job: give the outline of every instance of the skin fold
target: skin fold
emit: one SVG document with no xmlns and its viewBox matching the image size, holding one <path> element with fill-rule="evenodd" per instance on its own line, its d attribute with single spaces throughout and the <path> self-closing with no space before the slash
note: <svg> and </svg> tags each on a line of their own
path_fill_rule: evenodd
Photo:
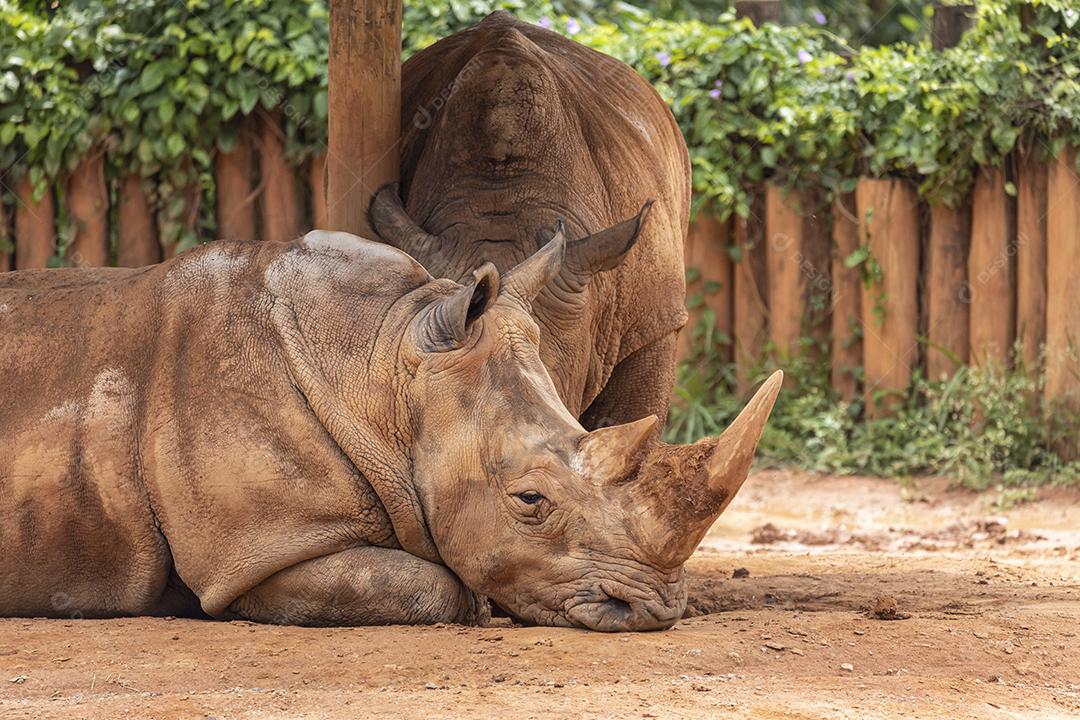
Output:
<svg viewBox="0 0 1080 720">
<path fill-rule="evenodd" d="M 561 277 L 567 244 L 562 233 L 502 275 L 489 263 L 476 268 L 463 283 L 433 279 L 424 267 L 399 250 L 342 233 L 316 231 L 293 243 L 211 243 L 155 266 L 138 269 L 64 269 L 8 273 L 0 282 L 0 533 L 0 615 L 64 617 L 182 614 L 312 625 L 483 621 L 489 598 L 523 621 L 607 630 L 653 630 L 674 624 L 686 605 L 681 565 L 743 480 L 780 382 L 772 378 L 725 435 L 684 448 L 650 447 L 657 418 L 587 432 L 566 408 L 540 356 L 542 329 L 531 317 L 531 300 Z"/>
<path fill-rule="evenodd" d="M 499 11 L 476 26 L 442 40 L 407 60 L 402 71 L 402 209 L 395 213 L 390 197 L 373 207 L 372 224 L 383 240 L 403 249 L 439 276 L 463 280 L 479 262 L 490 261 L 502 272 L 534 253 L 546 240 L 547 228 L 564 218 L 570 243 L 560 276 L 538 294 L 532 312 L 542 331 L 540 354 L 566 407 L 588 430 L 654 415 L 665 419 L 675 378 L 677 332 L 686 323 L 683 249 L 690 205 L 690 167 L 686 145 L 671 113 L 654 89 L 626 64 Z M 602 242 L 602 232 L 638 215 L 647 201 L 653 203 L 632 245 L 621 247 Z"/>
</svg>

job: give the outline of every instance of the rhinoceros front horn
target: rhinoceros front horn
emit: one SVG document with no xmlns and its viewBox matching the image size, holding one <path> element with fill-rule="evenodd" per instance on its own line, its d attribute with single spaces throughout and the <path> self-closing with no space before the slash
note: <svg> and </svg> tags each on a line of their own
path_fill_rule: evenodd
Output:
<svg viewBox="0 0 1080 720">
<path fill-rule="evenodd" d="M 437 238 L 425 231 L 410 218 L 403 207 L 399 192 L 399 183 L 390 183 L 379 189 L 373 197 L 368 212 L 370 225 L 382 241 L 399 249 L 416 258 L 426 258 Z"/>
<path fill-rule="evenodd" d="M 711 526 L 731 501 L 746 479 L 760 438 L 782 385 L 783 372 L 777 371 L 765 381 L 747 405 L 719 438 L 707 438 L 686 446 L 657 444 L 643 465 L 634 486 L 637 492 L 645 492 L 658 526 L 650 531 L 652 547 L 659 565 L 665 567 L 678 567 L 690 557 Z"/>
<path fill-rule="evenodd" d="M 563 221 L 556 222 L 555 232 L 551 240 L 531 256 L 503 274 L 502 283 L 505 294 L 521 303 L 527 309 L 531 309 L 531 300 L 561 271 L 566 245 Z"/>
</svg>

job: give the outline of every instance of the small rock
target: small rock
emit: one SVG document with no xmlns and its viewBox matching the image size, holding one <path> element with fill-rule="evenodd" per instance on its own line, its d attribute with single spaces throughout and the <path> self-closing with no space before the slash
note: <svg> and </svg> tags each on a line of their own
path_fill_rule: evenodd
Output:
<svg viewBox="0 0 1080 720">
<path fill-rule="evenodd" d="M 790 653 L 800 656 L 804 656 L 804 652 L 801 649 L 793 647 L 788 649 Z"/>
<path fill-rule="evenodd" d="M 848 672 L 853 672 L 854 668 L 851 663 L 842 663 L 840 666 L 841 670 Z"/>
<path fill-rule="evenodd" d="M 20 675 L 9 679 L 9 683 L 19 684 L 23 684 L 28 678 L 24 675 Z"/>
<path fill-rule="evenodd" d="M 750 573 L 748 569 L 744 567 L 740 567 L 734 569 L 732 573 L 732 578 L 737 579 L 746 578 L 750 576 Z"/>
<path fill-rule="evenodd" d="M 506 674 L 502 673 L 495 675 L 491 680 L 496 683 L 500 683 L 505 682 L 508 678 Z"/>
<path fill-rule="evenodd" d="M 429 682 L 425 684 L 425 688 L 429 690 L 434 690 L 439 689 L 439 686 L 432 682 Z"/>
<path fill-rule="evenodd" d="M 774 642 L 768 642 L 764 644 L 768 648 L 777 651 L 782 651 L 786 649 L 786 646 L 782 644 Z"/>
</svg>

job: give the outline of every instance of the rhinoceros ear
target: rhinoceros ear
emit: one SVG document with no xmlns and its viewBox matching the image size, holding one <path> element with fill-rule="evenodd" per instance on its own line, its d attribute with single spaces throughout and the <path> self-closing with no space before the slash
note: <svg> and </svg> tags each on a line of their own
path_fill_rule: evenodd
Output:
<svg viewBox="0 0 1080 720">
<path fill-rule="evenodd" d="M 535 253 L 505 273 L 502 279 L 505 294 L 521 303 L 526 309 L 530 309 L 532 300 L 561 270 L 566 247 L 563 221 L 558 220 L 552 239 Z"/>
<path fill-rule="evenodd" d="M 569 243 L 566 250 L 565 268 L 581 277 L 587 283 L 595 273 L 612 269 L 617 266 L 637 242 L 654 201 L 648 200 L 636 216 L 601 231 Z"/>
<path fill-rule="evenodd" d="M 453 292 L 436 300 L 418 317 L 417 334 L 417 343 L 421 350 L 428 352 L 442 352 L 458 348 L 466 341 L 473 325 L 495 301 L 499 293 L 500 279 L 497 269 L 490 263 L 486 263 L 473 272 L 470 281 Z"/>
<path fill-rule="evenodd" d="M 398 182 L 385 185 L 376 192 L 369 207 L 368 215 L 370 224 L 380 240 L 397 248 L 418 259 L 424 258 L 438 239 L 425 231 L 407 215 L 401 201 Z"/>
</svg>

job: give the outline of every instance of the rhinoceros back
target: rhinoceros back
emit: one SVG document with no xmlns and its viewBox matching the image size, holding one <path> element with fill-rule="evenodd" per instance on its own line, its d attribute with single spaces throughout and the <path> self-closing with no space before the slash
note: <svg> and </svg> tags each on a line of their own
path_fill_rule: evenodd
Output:
<svg viewBox="0 0 1080 720">
<path fill-rule="evenodd" d="M 0 376 L 5 378 L 0 405 L 0 614 L 88 617 L 150 611 L 161 596 L 168 577 L 168 548 L 154 524 L 148 500 L 138 481 L 136 436 L 143 415 L 136 389 L 148 360 L 139 339 L 150 325 L 152 298 L 143 292 L 145 271 L 119 270 L 58 270 L 11 273 L 0 282 Z"/>
</svg>

